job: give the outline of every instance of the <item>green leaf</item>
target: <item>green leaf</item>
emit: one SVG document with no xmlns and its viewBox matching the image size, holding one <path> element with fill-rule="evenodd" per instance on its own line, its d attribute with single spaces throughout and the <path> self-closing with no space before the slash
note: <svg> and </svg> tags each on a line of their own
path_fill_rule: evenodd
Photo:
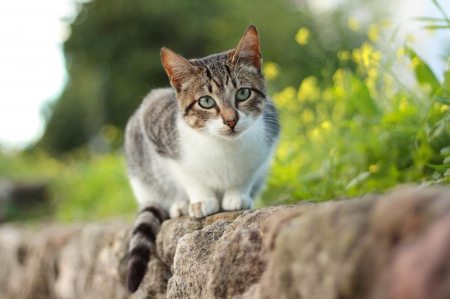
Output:
<svg viewBox="0 0 450 299">
<path fill-rule="evenodd" d="M 357 76 L 352 73 L 350 77 L 351 88 L 352 94 L 349 98 L 350 104 L 360 112 L 368 116 L 375 116 L 379 114 L 379 110 L 377 106 L 373 100 L 367 87 Z"/>
<path fill-rule="evenodd" d="M 349 182 L 347 186 L 346 185 L 345 190 L 348 190 L 359 184 L 368 179 L 371 175 L 372 174 L 368 171 L 367 171 L 359 174 Z"/>
<path fill-rule="evenodd" d="M 445 29 L 449 29 L 450 27 L 450 25 L 428 25 L 421 27 L 428 30 Z"/>
<path fill-rule="evenodd" d="M 447 146 L 445 147 L 440 150 L 440 154 L 442 155 L 446 155 L 450 154 L 450 146 Z"/>
<path fill-rule="evenodd" d="M 413 20 L 422 21 L 440 22 L 446 22 L 446 20 L 441 18 L 429 17 L 414 17 Z"/>
<path fill-rule="evenodd" d="M 418 62 L 415 67 L 414 71 L 417 79 L 420 84 L 428 84 L 431 86 L 432 90 L 432 94 L 436 93 L 436 91 L 440 88 L 440 84 L 436 77 L 429 66 L 420 58 L 417 55 L 414 50 L 409 47 L 405 47 L 405 49 L 411 60 L 417 60 Z"/>
<path fill-rule="evenodd" d="M 441 6 L 437 0 L 432 0 L 432 1 L 442 14 L 446 21 L 450 24 L 450 20 L 445 11 Z"/>
<path fill-rule="evenodd" d="M 434 169 L 438 170 L 445 171 L 449 169 L 450 169 L 450 164 L 438 165 L 426 163 L 427 166 Z"/>
<path fill-rule="evenodd" d="M 446 97 L 437 97 L 436 100 L 440 103 L 444 105 L 450 106 L 450 98 Z"/>
</svg>

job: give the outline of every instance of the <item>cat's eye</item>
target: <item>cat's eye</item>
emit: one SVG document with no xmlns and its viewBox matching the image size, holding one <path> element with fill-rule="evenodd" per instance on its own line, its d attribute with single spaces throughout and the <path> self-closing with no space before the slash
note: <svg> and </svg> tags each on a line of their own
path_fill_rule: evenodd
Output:
<svg viewBox="0 0 450 299">
<path fill-rule="evenodd" d="M 243 101 L 249 98 L 250 94 L 251 93 L 249 88 L 242 88 L 238 90 L 236 94 L 236 100 L 239 101 Z"/>
<path fill-rule="evenodd" d="M 200 98 L 198 102 L 201 107 L 207 109 L 213 108 L 216 104 L 216 103 L 212 98 L 208 96 L 203 96 L 205 97 Z"/>
</svg>

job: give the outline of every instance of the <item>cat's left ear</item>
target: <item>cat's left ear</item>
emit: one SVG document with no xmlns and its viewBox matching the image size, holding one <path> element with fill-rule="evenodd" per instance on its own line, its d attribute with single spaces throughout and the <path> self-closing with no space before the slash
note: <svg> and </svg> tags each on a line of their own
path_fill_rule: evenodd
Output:
<svg viewBox="0 0 450 299">
<path fill-rule="evenodd" d="M 181 89 L 183 81 L 187 78 L 192 75 L 193 70 L 193 66 L 185 59 L 171 50 L 167 48 L 163 47 L 161 51 L 161 58 L 163 66 L 169 78 L 171 85 L 176 89 Z"/>
<path fill-rule="evenodd" d="M 260 46 L 258 33 L 256 28 L 254 25 L 250 25 L 246 30 L 237 47 L 234 53 L 231 61 L 233 64 L 238 63 L 244 61 L 249 62 L 258 69 L 260 69 L 262 64 L 262 60 L 260 52 Z"/>
</svg>

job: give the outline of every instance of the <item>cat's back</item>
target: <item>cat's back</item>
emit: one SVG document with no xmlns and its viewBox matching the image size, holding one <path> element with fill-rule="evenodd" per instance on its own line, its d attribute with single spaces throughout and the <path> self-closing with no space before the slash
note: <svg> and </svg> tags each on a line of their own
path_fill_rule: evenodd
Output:
<svg viewBox="0 0 450 299">
<path fill-rule="evenodd" d="M 176 112 L 178 112 L 178 103 L 174 89 L 170 87 L 171 88 L 162 88 L 154 89 L 147 94 L 138 110 L 135 112 L 143 118 L 141 119 L 145 122 L 151 123 L 152 125 L 156 125 L 162 121 L 164 121 L 166 125 L 171 125 L 172 118 L 175 117 Z"/>
<path fill-rule="evenodd" d="M 145 98 L 141 105 L 129 120 L 126 128 L 125 141 L 125 151 L 127 158 L 129 169 L 132 170 L 148 164 L 148 160 L 152 158 L 151 155 L 156 153 L 160 156 L 167 158 L 177 159 L 179 157 L 178 140 L 178 133 L 176 127 L 176 123 L 179 110 L 177 99 L 173 88 L 153 89 Z"/>
</svg>

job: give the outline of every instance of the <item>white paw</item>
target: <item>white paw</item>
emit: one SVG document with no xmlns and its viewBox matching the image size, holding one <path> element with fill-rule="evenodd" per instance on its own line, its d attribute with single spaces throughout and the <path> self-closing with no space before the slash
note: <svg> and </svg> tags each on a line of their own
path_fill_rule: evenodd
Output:
<svg viewBox="0 0 450 299">
<path fill-rule="evenodd" d="M 180 216 L 187 215 L 188 213 L 189 202 L 187 201 L 177 201 L 172 204 L 169 212 L 170 218 L 175 218 Z"/>
<path fill-rule="evenodd" d="M 203 200 L 189 204 L 189 215 L 192 217 L 198 218 L 202 218 L 213 214 L 218 212 L 219 210 L 219 204 L 217 199 L 215 198 L 207 198 Z"/>
<path fill-rule="evenodd" d="M 242 194 L 225 194 L 225 195 L 222 202 L 222 206 L 223 210 L 227 211 L 231 211 L 242 210 L 251 209 L 253 205 L 253 202 L 250 196 Z"/>
</svg>

